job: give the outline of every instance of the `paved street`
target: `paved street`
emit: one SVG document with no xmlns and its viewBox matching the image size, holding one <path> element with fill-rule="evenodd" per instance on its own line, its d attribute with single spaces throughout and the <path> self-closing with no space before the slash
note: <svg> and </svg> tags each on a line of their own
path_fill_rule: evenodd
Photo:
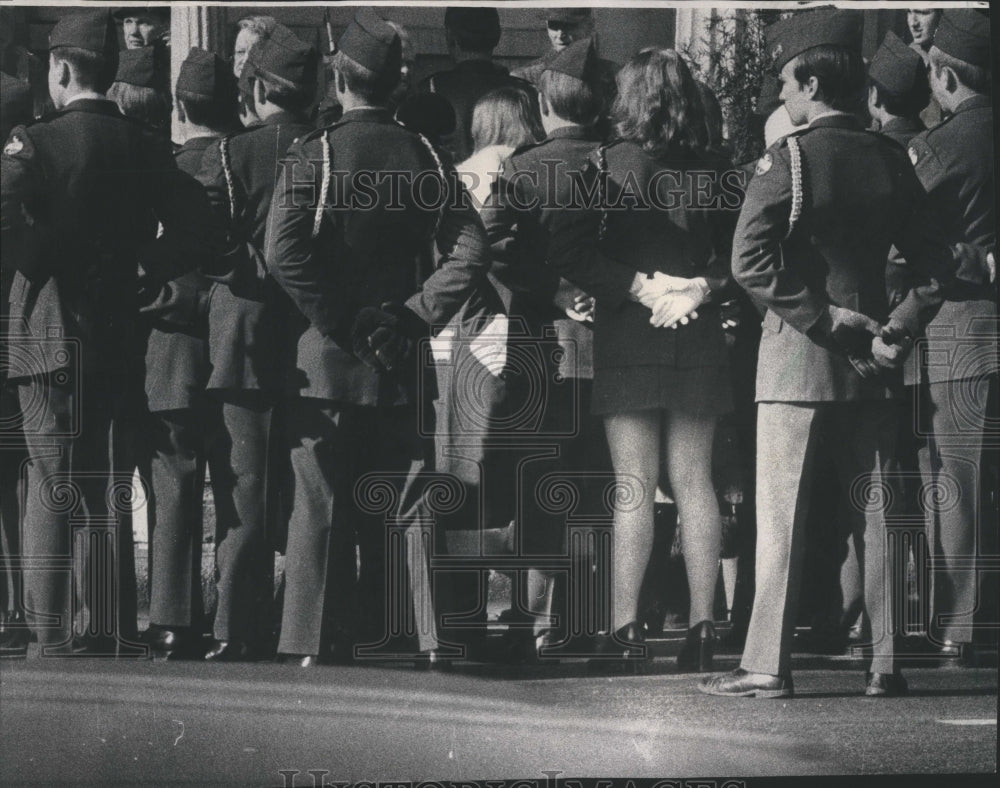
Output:
<svg viewBox="0 0 1000 788">
<path fill-rule="evenodd" d="M 797 697 L 790 700 L 736 700 L 700 695 L 693 676 L 675 674 L 672 658 L 657 659 L 652 676 L 612 677 L 590 675 L 582 661 L 532 668 L 466 664 L 449 674 L 418 672 L 401 664 L 366 667 L 322 667 L 308 672 L 276 664 L 225 665 L 89 659 L 49 659 L 0 663 L 0 784 L 100 784 L 283 785 L 282 770 L 299 770 L 295 785 L 312 785 L 308 770 L 327 770 L 327 781 L 518 778 L 543 779 L 543 772 L 561 772 L 561 776 L 651 777 L 953 772 L 993 772 L 996 767 L 997 676 L 995 668 L 967 669 L 920 667 L 907 670 L 912 695 L 902 699 L 865 699 L 860 665 L 847 658 L 799 658 L 795 675 Z M 735 656 L 721 659 L 721 668 L 736 666 Z"/>
</svg>

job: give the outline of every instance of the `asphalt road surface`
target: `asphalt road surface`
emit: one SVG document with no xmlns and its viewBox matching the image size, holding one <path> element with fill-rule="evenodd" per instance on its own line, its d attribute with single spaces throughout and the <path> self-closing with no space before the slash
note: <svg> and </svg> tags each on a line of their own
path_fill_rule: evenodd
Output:
<svg viewBox="0 0 1000 788">
<path fill-rule="evenodd" d="M 313 785 L 309 770 L 325 771 L 327 781 L 537 779 L 555 771 L 561 777 L 635 777 L 732 776 L 955 772 L 995 772 L 997 751 L 997 670 L 923 667 L 906 670 L 912 694 L 898 699 L 864 698 L 861 665 L 847 658 L 815 658 L 796 661 L 796 698 L 776 700 L 714 698 L 696 692 L 696 676 L 676 674 L 672 658 L 657 659 L 652 676 L 593 676 L 580 661 L 540 668 L 463 664 L 450 673 L 422 673 L 401 664 L 303 669 L 269 663 L 234 665 L 50 658 L 0 663 L 0 785 L 61 784 Z M 722 657 L 720 670 L 736 666 L 736 657 Z"/>
</svg>

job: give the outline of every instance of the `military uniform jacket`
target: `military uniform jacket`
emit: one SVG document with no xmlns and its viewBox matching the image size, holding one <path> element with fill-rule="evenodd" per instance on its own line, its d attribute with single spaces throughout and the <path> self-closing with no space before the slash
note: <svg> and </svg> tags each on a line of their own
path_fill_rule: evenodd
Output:
<svg viewBox="0 0 1000 788">
<path fill-rule="evenodd" d="M 291 307 L 268 274 L 263 255 L 268 212 L 271 205 L 277 162 L 294 140 L 312 131 L 312 127 L 289 114 L 279 114 L 266 121 L 211 144 L 204 154 L 199 180 L 203 183 L 213 206 L 227 224 L 232 241 L 245 245 L 250 263 L 227 283 L 214 283 L 209 296 L 208 331 L 211 372 L 207 385 L 209 389 L 277 391 L 282 381 L 282 369 L 279 364 L 278 343 Z"/>
<path fill-rule="evenodd" d="M 153 412 L 189 408 L 197 405 L 207 383 L 210 368 L 208 355 L 206 310 L 212 282 L 199 271 L 192 271 L 166 284 L 155 299 L 141 309 L 149 330 L 146 348 L 146 395 L 149 409 Z M 187 140 L 174 154 L 178 167 L 184 172 L 196 177 L 201 168 L 203 154 L 215 137 L 200 137 Z"/>
<path fill-rule="evenodd" d="M 124 117 L 113 102 L 103 99 L 80 99 L 35 123 L 14 129 L 0 159 L 2 202 L 0 213 L 3 266 L 13 269 L 9 316 L 41 343 L 32 346 L 30 367 L 23 374 L 57 371 L 82 358 L 83 371 L 114 368 L 135 355 L 140 299 L 137 262 L 145 273 L 143 294 L 157 294 L 163 283 L 210 260 L 219 245 L 206 196 L 196 181 L 178 169 L 165 142 L 146 126 Z"/>
<path fill-rule="evenodd" d="M 953 281 L 952 255 L 926 205 L 926 197 L 902 147 L 876 133 L 864 131 L 851 115 L 835 114 L 815 119 L 810 126 L 779 141 L 763 155 L 750 182 L 735 234 L 732 263 L 733 275 L 755 302 L 767 308 L 759 354 L 756 400 L 763 401 L 821 402 L 884 398 L 892 394 L 893 376 L 862 380 L 846 357 L 825 348 L 808 336 L 829 304 L 838 305 L 866 314 L 883 324 L 891 316 L 885 282 L 887 257 L 893 242 L 921 272 L 923 285 L 911 290 L 891 315 L 915 336 L 940 302 L 940 288 L 926 277 L 945 283 Z M 793 190 L 793 180 L 802 184 Z"/>
<path fill-rule="evenodd" d="M 967 243 L 981 249 L 994 249 L 996 241 L 993 111 L 989 97 L 979 96 L 964 101 L 954 113 L 935 127 L 913 138 L 908 151 L 917 176 L 929 195 L 930 210 L 942 221 L 948 243 Z M 948 293 L 940 309 L 928 325 L 905 369 L 907 384 L 922 381 L 936 382 L 979 376 L 996 371 L 997 302 L 995 286 L 988 283 L 984 275 L 979 283 L 965 285 Z"/>
<path fill-rule="evenodd" d="M 606 256 L 637 272 L 648 274 L 659 272 L 686 278 L 704 277 L 715 297 L 698 310 L 700 318 L 677 330 L 665 330 L 649 325 L 649 309 L 630 300 L 619 309 L 603 310 L 599 301 L 595 321 L 595 363 L 599 368 L 658 365 L 682 368 L 728 366 L 724 335 L 717 305 L 712 304 L 733 284 L 730 273 L 731 225 L 726 226 L 721 177 L 727 163 L 709 153 L 697 155 L 679 149 L 655 158 L 633 142 L 616 142 L 604 151 L 608 176 L 606 230 L 600 246 Z M 739 195 L 735 190 L 729 195 L 730 211 L 738 205 Z"/>
<path fill-rule="evenodd" d="M 439 166 L 432 148 L 418 135 L 400 126 L 384 108 L 359 108 L 346 112 L 339 123 L 298 140 L 281 163 L 268 224 L 266 258 L 268 269 L 309 322 L 297 341 L 297 368 L 289 380 L 292 394 L 364 406 L 403 405 L 413 400 L 411 381 L 379 374 L 352 354 L 351 328 L 360 309 L 389 302 L 405 305 L 431 327 L 443 327 L 485 282 L 490 257 L 481 221 L 467 200 L 447 200 L 443 211 L 434 187 L 425 185 L 423 205 L 405 181 L 439 181 Z M 427 264 L 433 239 L 434 268 Z"/>
<path fill-rule="evenodd" d="M 435 73 L 421 83 L 421 90 L 442 95 L 451 105 L 455 114 L 455 131 L 442 140 L 442 145 L 452 156 L 455 162 L 462 162 L 471 155 L 474 149 L 471 134 L 473 110 L 477 101 L 491 91 L 505 87 L 520 87 L 533 96 L 534 90 L 530 83 L 512 76 L 505 67 L 487 60 L 468 60 L 457 64 L 452 70 Z"/>
<path fill-rule="evenodd" d="M 925 127 L 919 119 L 914 119 L 899 117 L 891 120 L 880 128 L 879 132 L 890 139 L 905 147 L 909 145 L 910 140 L 921 132 L 925 131 Z"/>
</svg>

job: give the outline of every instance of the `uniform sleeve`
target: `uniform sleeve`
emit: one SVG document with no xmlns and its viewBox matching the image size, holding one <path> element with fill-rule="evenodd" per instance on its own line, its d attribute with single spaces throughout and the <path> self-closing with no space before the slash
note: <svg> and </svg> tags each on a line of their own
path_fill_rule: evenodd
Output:
<svg viewBox="0 0 1000 788">
<path fill-rule="evenodd" d="M 343 313 L 333 295 L 337 290 L 334 260 L 321 260 L 318 241 L 312 237 L 322 177 L 321 160 L 322 139 L 304 143 L 296 141 L 278 164 L 277 177 L 269 214 L 265 243 L 265 258 L 268 271 L 289 296 L 301 312 L 322 335 L 330 336 L 350 326 L 341 326 Z M 333 220 L 325 213 L 321 221 L 327 223 Z"/>
<path fill-rule="evenodd" d="M 735 233 L 732 261 L 732 273 L 737 283 L 745 289 L 755 303 L 766 307 L 803 334 L 812 328 L 826 310 L 826 300 L 819 294 L 810 289 L 795 271 L 784 264 L 781 245 L 788 232 L 792 205 L 791 169 L 787 149 L 773 148 L 761 159 L 756 173 L 749 183 Z"/>
<path fill-rule="evenodd" d="M 896 251 L 889 264 L 905 266 L 905 295 L 900 292 L 889 294 L 898 302 L 890 316 L 893 322 L 906 328 L 910 334 L 916 336 L 933 317 L 948 294 L 959 296 L 963 288 L 982 285 L 986 251 L 963 245 L 951 248 L 942 219 L 946 208 L 938 203 L 945 190 L 947 174 L 934 152 L 921 136 L 911 141 L 910 154 L 915 169 L 904 170 L 905 185 L 913 195 L 913 208 L 903 226 L 898 229 L 893 239 Z"/>
<path fill-rule="evenodd" d="M 601 212 L 595 207 L 582 205 L 543 209 L 548 233 L 547 261 L 559 275 L 601 301 L 602 307 L 617 308 L 628 298 L 629 292 L 637 270 L 621 264 L 606 256 L 599 247 Z M 582 180 L 575 185 L 574 193 L 584 199 L 583 194 L 596 194 L 597 168 L 585 168 L 580 174 Z"/>
<path fill-rule="evenodd" d="M 200 270 L 210 273 L 226 265 L 224 229 L 215 218 L 204 190 L 195 178 L 180 170 L 168 150 L 157 145 L 150 145 L 151 159 L 148 197 L 163 231 L 140 255 L 140 262 L 146 277 L 146 287 L 158 289 L 160 285 L 192 270 Z"/>
<path fill-rule="evenodd" d="M 425 280 L 421 289 L 407 300 L 405 306 L 416 314 L 428 325 L 439 326 L 446 324 L 469 298 L 487 282 L 486 277 L 490 267 L 490 250 L 483 224 L 467 196 L 462 201 L 450 201 L 443 212 L 441 222 L 434 240 L 438 263 L 433 273 Z"/>
<path fill-rule="evenodd" d="M 0 251 L 3 261 L 5 282 L 15 269 L 31 281 L 43 279 L 49 274 L 41 268 L 45 257 L 39 248 L 45 237 L 44 229 L 39 225 L 41 217 L 37 216 L 34 209 L 39 203 L 43 190 L 43 177 L 30 136 L 23 127 L 13 129 L 0 157 L 0 238 Z"/>
<path fill-rule="evenodd" d="M 488 200 L 480 213 L 491 250 L 491 272 L 498 282 L 520 298 L 536 303 L 541 308 L 551 305 L 560 283 L 560 277 L 554 269 L 539 262 L 526 247 L 531 217 L 527 212 L 516 210 L 508 192 L 512 187 L 510 182 L 501 177 L 493 184 L 494 199 Z"/>
</svg>

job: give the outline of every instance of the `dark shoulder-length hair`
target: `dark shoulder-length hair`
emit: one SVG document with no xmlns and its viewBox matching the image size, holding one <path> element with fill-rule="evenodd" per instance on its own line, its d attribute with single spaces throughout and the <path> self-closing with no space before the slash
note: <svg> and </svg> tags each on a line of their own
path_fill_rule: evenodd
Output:
<svg viewBox="0 0 1000 788">
<path fill-rule="evenodd" d="M 697 85 L 684 61 L 674 49 L 647 48 L 635 55 L 619 72 L 617 78 L 618 94 L 613 106 L 612 115 L 617 135 L 622 139 L 635 142 L 654 157 L 678 150 L 700 153 L 706 148 L 708 142 L 703 108 Z"/>
</svg>

